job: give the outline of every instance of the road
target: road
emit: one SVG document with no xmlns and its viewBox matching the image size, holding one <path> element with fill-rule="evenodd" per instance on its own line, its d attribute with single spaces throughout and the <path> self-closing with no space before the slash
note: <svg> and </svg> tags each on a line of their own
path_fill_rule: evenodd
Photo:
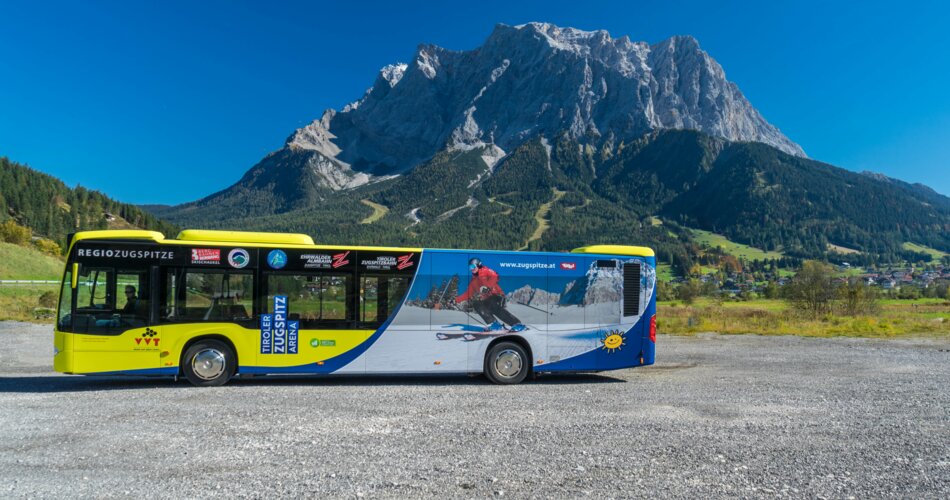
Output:
<svg viewBox="0 0 950 500">
<path fill-rule="evenodd" d="M 261 378 L 238 380 L 223 388 L 199 389 L 167 379 L 101 378 L 57 375 L 51 371 L 51 327 L 0 322 L 0 497 L 254 497 L 327 495 L 334 497 L 704 497 L 708 496 L 875 497 L 890 496 L 948 498 L 950 486 L 950 339 L 880 340 L 701 335 L 696 337 L 659 336 L 656 366 L 593 375 L 549 376 L 518 387 L 492 386 L 480 378 Z"/>
</svg>

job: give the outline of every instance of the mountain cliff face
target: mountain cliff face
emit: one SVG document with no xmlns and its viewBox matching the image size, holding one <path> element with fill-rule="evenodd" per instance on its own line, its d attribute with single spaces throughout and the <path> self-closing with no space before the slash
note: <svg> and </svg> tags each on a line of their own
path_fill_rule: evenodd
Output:
<svg viewBox="0 0 950 500">
<path fill-rule="evenodd" d="M 364 97 L 339 113 L 330 112 L 308 127 L 336 137 L 332 147 L 320 150 L 326 155 L 341 160 L 359 170 L 379 174 L 403 172 L 445 148 L 468 148 L 490 143 L 508 152 L 535 136 L 556 137 L 566 131 L 570 138 L 593 143 L 628 140 L 655 129 L 693 129 L 732 141 L 761 141 L 788 153 L 804 156 L 803 150 L 762 118 L 733 83 L 728 81 L 721 66 L 703 51 L 693 37 L 674 37 L 654 45 L 632 41 L 627 37 L 611 38 L 606 31 L 590 32 L 538 23 L 512 27 L 500 24 L 480 48 L 459 52 L 428 45 L 420 46 L 411 64 L 385 67 Z"/>
<path fill-rule="evenodd" d="M 497 158 L 538 136 L 553 140 L 563 135 L 587 145 L 618 144 L 657 129 L 691 129 L 732 141 L 763 142 L 793 155 L 804 156 L 803 150 L 766 121 L 748 102 L 735 84 L 727 80 L 721 66 L 701 49 L 694 37 L 676 36 L 654 45 L 632 41 L 627 37 L 613 38 L 605 31 L 584 31 L 535 22 L 519 26 L 498 25 L 482 46 L 469 51 L 454 51 L 431 45 L 420 45 L 411 63 L 386 65 L 363 97 L 339 111 L 327 110 L 321 118 L 294 132 L 281 149 L 266 157 L 233 187 L 208 197 L 204 206 L 227 204 L 259 205 L 257 198 L 269 198 L 267 208 L 280 212 L 308 202 L 328 191 L 348 190 L 406 172 L 444 150 L 466 150 L 491 144 Z M 305 188 L 301 193 L 298 176 Z"/>
</svg>

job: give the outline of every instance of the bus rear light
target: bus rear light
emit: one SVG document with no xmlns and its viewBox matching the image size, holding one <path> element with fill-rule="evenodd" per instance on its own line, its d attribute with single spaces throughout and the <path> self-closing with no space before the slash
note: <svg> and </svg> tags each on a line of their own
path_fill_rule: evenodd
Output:
<svg viewBox="0 0 950 500">
<path fill-rule="evenodd" d="M 656 341 L 657 326 L 656 325 L 656 315 L 652 315 L 650 320 L 649 331 L 649 338 L 651 342 L 655 343 Z"/>
</svg>

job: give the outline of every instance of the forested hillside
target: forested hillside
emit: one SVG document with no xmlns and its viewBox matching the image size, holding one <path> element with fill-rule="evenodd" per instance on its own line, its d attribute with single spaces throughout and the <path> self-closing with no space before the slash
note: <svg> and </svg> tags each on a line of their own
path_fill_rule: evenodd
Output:
<svg viewBox="0 0 950 500">
<path fill-rule="evenodd" d="M 950 250 L 950 199 L 933 192 L 917 193 L 922 187 L 850 171 L 788 154 L 761 143 L 735 143 L 690 131 L 658 131 L 628 143 L 607 141 L 585 143 L 563 136 L 558 140 L 536 137 L 509 153 L 497 165 L 490 159 L 492 145 L 465 150 L 444 150 L 403 176 L 342 191 L 307 187 L 296 199 L 286 190 L 269 194 L 259 181 L 251 185 L 237 184 L 227 190 L 226 204 L 219 205 L 220 193 L 194 203 L 161 209 L 160 214 L 181 225 L 237 229 L 305 232 L 326 243 L 405 244 L 428 246 L 563 250 L 591 243 L 641 244 L 656 247 L 662 260 L 686 266 L 701 253 L 690 229 L 702 229 L 725 235 L 733 241 L 795 258 L 827 257 L 835 246 L 861 251 L 849 259 L 879 261 L 926 260 L 930 257 L 909 249 L 908 242 L 944 251 Z M 255 216 L 222 207 L 259 206 L 259 199 L 280 199 L 283 210 Z M 388 208 L 387 214 L 370 224 L 360 223 L 373 212 L 368 201 Z M 256 170 L 253 178 L 280 178 L 265 168 Z"/>
<path fill-rule="evenodd" d="M 177 234 L 177 227 L 162 220 L 134 205 L 116 201 L 99 192 L 81 187 L 70 188 L 58 179 L 0 156 L 0 220 L 12 219 L 21 225 L 32 229 L 34 235 L 47 237 L 62 245 L 68 233 L 83 230 L 118 228 L 142 228 L 160 231 L 169 236 Z"/>
</svg>

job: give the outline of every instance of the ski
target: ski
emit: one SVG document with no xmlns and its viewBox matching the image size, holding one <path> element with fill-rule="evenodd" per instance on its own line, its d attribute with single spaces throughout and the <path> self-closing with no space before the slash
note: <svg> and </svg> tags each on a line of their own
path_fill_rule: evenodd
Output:
<svg viewBox="0 0 950 500">
<path fill-rule="evenodd" d="M 468 332 L 464 333 L 462 337 L 466 341 L 473 341 L 496 337 L 507 334 L 512 333 L 510 330 L 499 330 L 501 331 L 481 332 Z"/>
<path fill-rule="evenodd" d="M 466 334 L 463 332 L 436 332 L 436 336 L 438 340 L 446 340 L 462 338 Z"/>
<path fill-rule="evenodd" d="M 503 335 L 522 332 L 530 328 L 522 324 L 522 328 L 518 329 L 504 328 L 492 330 L 485 327 L 463 324 L 452 324 L 450 325 L 445 325 L 444 328 L 458 328 L 458 330 L 449 332 L 437 332 L 436 336 L 438 340 L 462 339 L 466 341 L 473 341 L 488 338 L 497 337 Z"/>
</svg>

